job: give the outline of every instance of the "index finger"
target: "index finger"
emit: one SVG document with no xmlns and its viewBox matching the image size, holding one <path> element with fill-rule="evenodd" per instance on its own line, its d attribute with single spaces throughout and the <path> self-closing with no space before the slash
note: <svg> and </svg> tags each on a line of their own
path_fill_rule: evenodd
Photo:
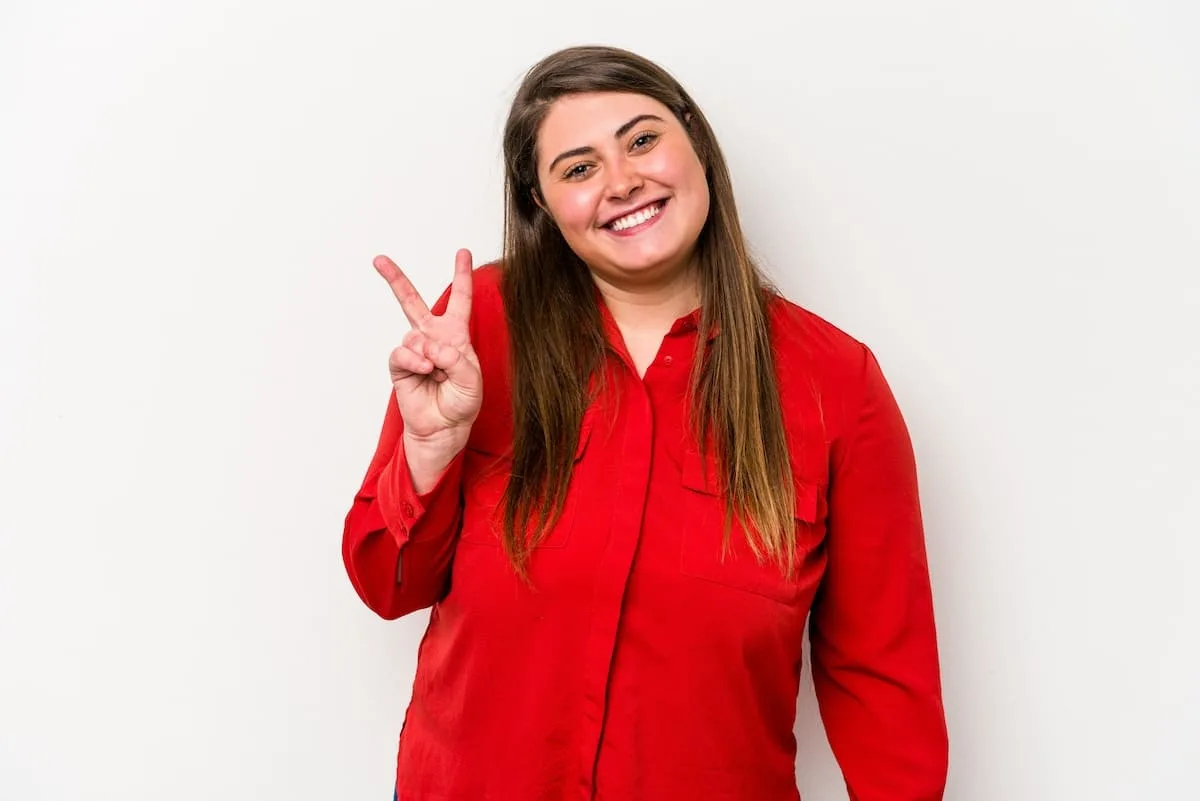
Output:
<svg viewBox="0 0 1200 801">
<path fill-rule="evenodd" d="M 451 291 L 446 308 L 446 314 L 466 322 L 470 318 L 473 290 L 472 265 L 472 255 L 468 249 L 459 249 L 456 254 L 454 278 L 452 282 Z"/>
<path fill-rule="evenodd" d="M 386 256 L 380 255 L 373 260 L 373 265 L 377 271 L 388 283 L 411 325 L 415 328 L 420 328 L 420 322 L 428 318 L 430 314 L 429 308 L 409 279 L 391 259 Z"/>
</svg>

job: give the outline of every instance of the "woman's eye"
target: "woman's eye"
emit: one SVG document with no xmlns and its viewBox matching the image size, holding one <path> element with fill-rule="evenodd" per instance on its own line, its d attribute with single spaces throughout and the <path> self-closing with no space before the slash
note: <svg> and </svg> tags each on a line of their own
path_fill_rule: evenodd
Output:
<svg viewBox="0 0 1200 801">
<path fill-rule="evenodd" d="M 657 137 L 657 135 L 652 133 L 644 133 L 636 137 L 632 144 L 634 148 L 639 148 L 644 147 L 653 142 Z"/>
<path fill-rule="evenodd" d="M 589 164 L 577 164 L 568 169 L 564 175 L 564 177 L 569 179 L 581 177 L 586 174 L 589 168 Z"/>
</svg>

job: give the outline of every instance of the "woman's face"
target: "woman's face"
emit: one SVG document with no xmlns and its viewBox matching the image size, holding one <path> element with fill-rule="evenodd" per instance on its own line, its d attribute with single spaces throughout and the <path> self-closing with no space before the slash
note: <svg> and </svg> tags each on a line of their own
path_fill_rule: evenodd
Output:
<svg viewBox="0 0 1200 801">
<path fill-rule="evenodd" d="M 590 93 L 564 96 L 553 103 L 537 135 L 537 167 L 542 205 L 555 221 L 570 247 L 594 272 L 611 283 L 628 285 L 660 283 L 675 280 L 688 266 L 709 211 L 709 194 L 705 171 L 682 124 L 666 106 L 646 96 L 626 93 Z"/>
</svg>

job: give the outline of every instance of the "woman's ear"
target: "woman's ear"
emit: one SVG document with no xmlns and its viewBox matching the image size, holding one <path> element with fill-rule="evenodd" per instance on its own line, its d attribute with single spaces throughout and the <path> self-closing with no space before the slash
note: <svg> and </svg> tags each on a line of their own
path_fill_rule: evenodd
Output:
<svg viewBox="0 0 1200 801">
<path fill-rule="evenodd" d="M 543 200 L 537 187 L 533 187 L 530 191 L 531 196 L 535 204 L 543 211 L 549 215 L 549 210 Z"/>
</svg>

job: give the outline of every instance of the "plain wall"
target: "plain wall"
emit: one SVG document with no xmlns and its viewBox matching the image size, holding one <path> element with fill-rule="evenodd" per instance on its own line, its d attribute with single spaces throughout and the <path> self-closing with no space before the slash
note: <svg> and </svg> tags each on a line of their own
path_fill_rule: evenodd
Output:
<svg viewBox="0 0 1200 801">
<path fill-rule="evenodd" d="M 339 551 L 342 522 L 375 444 L 389 390 L 386 357 L 408 326 L 369 260 L 384 251 L 410 270 L 430 298 L 449 281 L 456 247 L 471 247 L 479 264 L 498 256 L 501 231 L 500 125 L 524 68 L 557 47 L 596 42 L 627 46 L 660 61 L 687 85 L 714 124 L 734 174 L 738 201 L 755 253 L 789 296 L 868 343 L 878 354 L 912 427 L 920 470 L 952 743 L 950 800 L 1192 798 L 1200 761 L 1200 321 L 1200 25 L 1194 3 L 1099 0 L 756 2 L 615 4 L 373 2 L 5 2 L 0 17 L 0 798 L 27 801 L 390 799 L 396 742 L 427 612 L 386 624 L 361 605 L 345 577 Z M 807 801 L 847 797 L 806 683 L 800 706 L 798 778 Z"/>
</svg>

